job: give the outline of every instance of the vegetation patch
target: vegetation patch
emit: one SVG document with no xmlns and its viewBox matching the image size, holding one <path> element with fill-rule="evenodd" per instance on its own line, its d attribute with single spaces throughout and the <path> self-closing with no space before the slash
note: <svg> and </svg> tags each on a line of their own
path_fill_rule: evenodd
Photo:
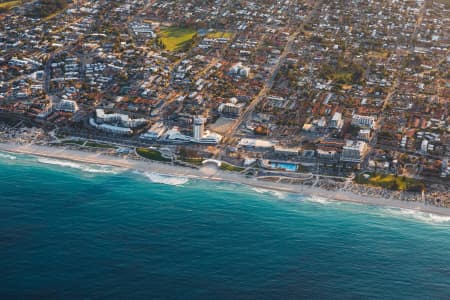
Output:
<svg viewBox="0 0 450 300">
<path fill-rule="evenodd" d="M 162 155 L 159 151 L 147 148 L 137 148 L 136 151 L 137 154 L 142 157 L 148 159 L 152 160 L 165 162 L 169 162 L 170 160 L 162 156 Z"/>
<path fill-rule="evenodd" d="M 206 37 L 211 39 L 224 38 L 230 39 L 232 38 L 234 34 L 231 32 L 215 31 L 216 32 L 211 32 L 206 35 Z"/>
<path fill-rule="evenodd" d="M 346 85 L 359 84 L 363 83 L 364 70 L 362 66 L 353 62 L 346 62 L 343 58 L 339 58 L 335 65 L 325 64 L 322 67 L 320 71 L 320 76 L 327 80 L 332 80 L 336 83 Z"/>
<path fill-rule="evenodd" d="M 80 145 L 81 146 L 86 142 L 82 140 L 67 140 L 62 142 L 64 144 Z"/>
<path fill-rule="evenodd" d="M 381 59 L 385 59 L 389 57 L 389 51 L 385 50 L 381 50 L 377 51 L 371 51 L 368 53 L 368 57 L 373 58 Z"/>
<path fill-rule="evenodd" d="M 222 162 L 220 168 L 221 169 L 226 171 L 239 172 L 243 171 L 245 169 L 241 167 L 234 166 L 230 164 Z"/>
<path fill-rule="evenodd" d="M 203 159 L 204 158 L 181 158 L 181 161 L 191 164 L 196 165 L 202 165 Z"/>
<path fill-rule="evenodd" d="M 387 189 L 403 191 L 413 191 L 418 192 L 423 191 L 425 187 L 423 182 L 419 180 L 412 178 L 404 176 L 397 176 L 390 174 L 365 173 L 367 174 L 360 174 L 355 178 L 355 182 L 361 184 L 368 184 L 373 186 L 387 188 Z"/>
<path fill-rule="evenodd" d="M 164 49 L 172 52 L 177 51 L 184 51 L 188 49 L 192 46 L 194 42 L 194 38 L 196 37 L 197 33 L 195 29 L 188 28 L 174 27 L 167 27 L 161 29 L 159 33 L 159 42 L 163 45 Z"/>
<path fill-rule="evenodd" d="M 68 2 L 65 0 L 40 0 L 33 4 L 33 9 L 31 9 L 27 12 L 27 16 L 37 18 L 44 18 L 44 20 L 48 20 L 52 18 L 58 14 L 62 11 L 68 6 Z"/>
<path fill-rule="evenodd" d="M 92 142 L 88 142 L 84 145 L 87 147 L 101 148 L 108 149 L 116 149 L 117 147 L 112 145 L 101 143 Z"/>
<path fill-rule="evenodd" d="M 184 147 L 180 147 L 179 152 L 179 159 L 184 162 L 195 165 L 202 165 L 203 159 L 199 153 L 197 151 L 183 146 Z"/>
<path fill-rule="evenodd" d="M 0 5 L 0 12 L 5 12 L 21 4 L 21 1 L 7 1 L 5 2 L 1 2 Z"/>
</svg>

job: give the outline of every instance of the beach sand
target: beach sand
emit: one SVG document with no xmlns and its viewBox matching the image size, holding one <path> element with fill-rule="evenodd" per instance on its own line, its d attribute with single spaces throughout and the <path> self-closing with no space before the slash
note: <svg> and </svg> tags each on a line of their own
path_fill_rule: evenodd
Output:
<svg viewBox="0 0 450 300">
<path fill-rule="evenodd" d="M 45 146 L 30 144 L 20 145 L 12 143 L 0 143 L 0 151 L 32 155 L 43 157 L 93 164 L 112 166 L 142 172 L 156 173 L 182 177 L 227 182 L 246 185 L 260 189 L 278 191 L 322 198 L 333 201 L 342 201 L 372 205 L 385 206 L 395 208 L 408 209 L 442 215 L 450 216 L 450 208 L 439 207 L 417 202 L 410 202 L 365 196 L 345 191 L 331 191 L 320 188 L 296 184 L 288 184 L 265 181 L 261 181 L 254 177 L 247 177 L 237 173 L 227 172 L 210 165 L 197 169 L 156 162 L 157 161 L 127 159 L 105 154 L 55 147 Z"/>
</svg>

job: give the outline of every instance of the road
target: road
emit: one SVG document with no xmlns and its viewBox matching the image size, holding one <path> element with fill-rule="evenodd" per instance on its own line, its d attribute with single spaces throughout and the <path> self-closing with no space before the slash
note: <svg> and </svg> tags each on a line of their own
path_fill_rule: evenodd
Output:
<svg viewBox="0 0 450 300">
<path fill-rule="evenodd" d="M 262 88 L 259 93 L 247 107 L 240 117 L 239 117 L 224 135 L 229 138 L 225 145 L 229 145 L 232 141 L 231 137 L 235 135 L 237 130 L 241 125 L 243 121 L 247 120 L 253 112 L 255 108 L 273 87 L 276 78 L 282 65 L 283 65 L 287 56 L 291 52 L 292 44 L 298 36 L 304 29 L 304 24 L 309 22 L 311 18 L 315 13 L 322 3 L 322 1 L 317 1 L 305 19 L 300 28 L 290 35 L 284 48 L 282 53 L 279 58 L 277 63 L 272 67 L 271 74 L 264 84 Z"/>
</svg>

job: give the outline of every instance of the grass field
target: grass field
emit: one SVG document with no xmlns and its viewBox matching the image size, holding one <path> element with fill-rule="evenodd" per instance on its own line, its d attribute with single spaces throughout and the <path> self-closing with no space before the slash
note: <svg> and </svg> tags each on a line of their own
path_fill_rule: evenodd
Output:
<svg viewBox="0 0 450 300">
<path fill-rule="evenodd" d="M 155 150 L 147 148 L 137 148 L 136 150 L 137 154 L 145 158 L 152 160 L 167 162 L 170 161 L 170 160 L 162 156 L 161 153 Z"/>
<path fill-rule="evenodd" d="M 187 49 L 191 44 L 193 39 L 196 34 L 196 30 L 195 29 L 175 27 L 167 27 L 161 29 L 159 33 L 159 37 L 164 46 L 165 49 L 169 51 L 178 51 Z"/>
<path fill-rule="evenodd" d="M 195 165 L 199 165 L 198 166 L 202 165 L 203 158 L 182 158 L 181 161 Z"/>
<path fill-rule="evenodd" d="M 21 4 L 21 2 L 19 1 L 8 1 L 4 2 L 1 2 L 0 5 L 0 10 L 1 10 L 5 11 L 10 9 Z"/>
<path fill-rule="evenodd" d="M 362 175 L 358 175 L 355 179 L 356 182 L 360 184 L 368 184 L 374 186 L 386 188 L 393 190 L 408 191 L 420 191 L 424 188 L 424 184 L 420 181 L 416 179 L 403 176 L 397 176 L 389 174 L 379 174 L 371 173 L 369 177 Z"/>
<path fill-rule="evenodd" d="M 233 166 L 233 165 L 222 162 L 221 167 L 220 165 L 220 169 L 227 171 L 240 172 L 244 170 L 245 169 L 241 167 Z"/>
<path fill-rule="evenodd" d="M 213 32 L 206 34 L 207 38 L 215 39 L 218 38 L 226 38 L 231 39 L 233 37 L 233 33 L 231 32 L 226 32 L 216 31 L 218 32 Z"/>
</svg>

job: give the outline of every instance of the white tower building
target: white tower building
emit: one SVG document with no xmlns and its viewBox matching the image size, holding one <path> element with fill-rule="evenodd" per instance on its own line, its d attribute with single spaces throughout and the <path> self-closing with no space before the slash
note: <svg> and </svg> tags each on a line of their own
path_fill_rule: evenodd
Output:
<svg viewBox="0 0 450 300">
<path fill-rule="evenodd" d="M 197 141 L 198 141 L 203 137 L 204 133 L 204 119 L 200 117 L 194 117 L 193 134 L 194 139 Z"/>
</svg>

